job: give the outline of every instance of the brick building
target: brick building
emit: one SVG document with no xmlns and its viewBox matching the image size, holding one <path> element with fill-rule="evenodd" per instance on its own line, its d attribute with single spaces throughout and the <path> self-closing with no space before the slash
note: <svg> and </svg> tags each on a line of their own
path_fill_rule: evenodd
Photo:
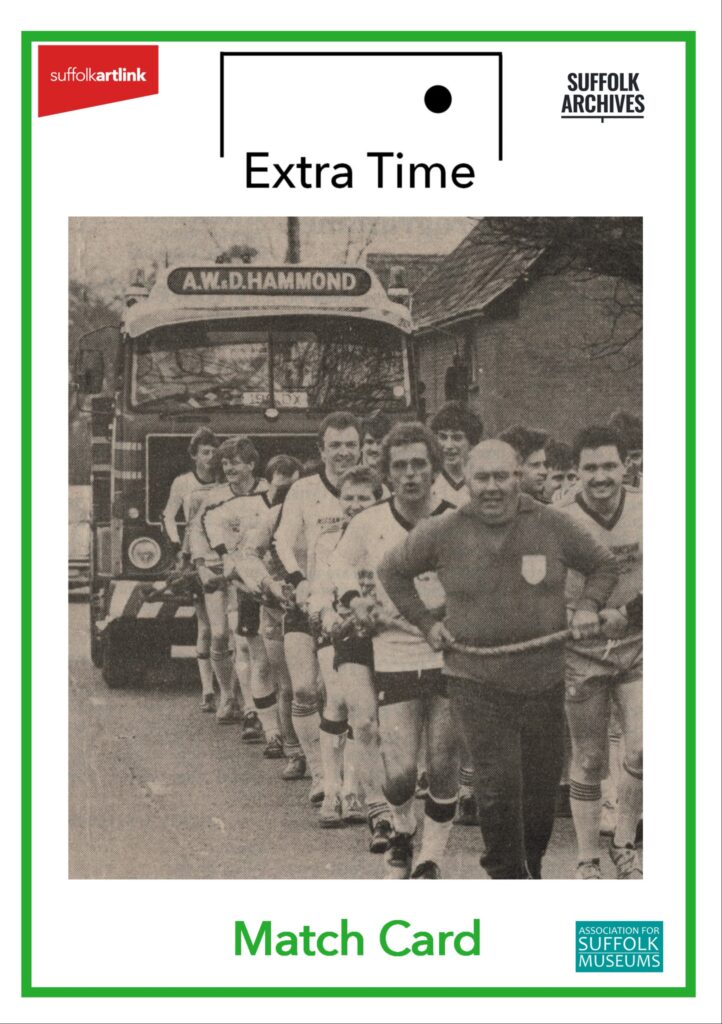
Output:
<svg viewBox="0 0 722 1024">
<path fill-rule="evenodd" d="M 587 268 L 565 267 L 545 248 L 503 238 L 480 222 L 413 292 L 412 315 L 418 340 L 419 378 L 424 383 L 427 412 L 431 414 L 450 397 L 457 397 L 461 378 L 470 406 L 483 417 L 486 436 L 492 436 L 515 421 L 546 429 L 556 437 L 569 440 L 581 424 L 605 420 L 619 407 L 641 414 L 642 393 L 641 327 L 635 302 L 623 303 L 619 279 Z"/>
</svg>

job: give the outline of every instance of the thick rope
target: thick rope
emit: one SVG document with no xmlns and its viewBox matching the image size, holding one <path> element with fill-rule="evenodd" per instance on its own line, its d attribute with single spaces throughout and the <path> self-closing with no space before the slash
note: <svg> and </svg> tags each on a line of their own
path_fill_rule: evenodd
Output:
<svg viewBox="0 0 722 1024">
<path fill-rule="evenodd" d="M 452 649 L 460 653 L 469 654 L 480 657 L 490 657 L 520 654 L 543 649 L 563 643 L 571 637 L 571 632 L 568 628 L 544 636 L 532 638 L 524 641 L 492 647 L 478 647 L 456 642 L 452 644 Z"/>
<path fill-rule="evenodd" d="M 514 643 L 496 646 L 482 647 L 470 645 L 457 641 L 452 644 L 451 648 L 460 653 L 468 654 L 478 657 L 495 657 L 527 653 L 561 644 L 571 637 L 571 630 L 565 629 L 544 636 L 532 638 Z M 332 639 L 339 640 L 353 635 L 360 636 L 369 636 L 385 628 L 393 628 L 419 636 L 419 630 L 402 618 L 390 619 L 382 615 L 376 610 L 372 618 L 372 628 L 364 630 L 352 617 L 347 618 L 334 629 Z"/>
</svg>

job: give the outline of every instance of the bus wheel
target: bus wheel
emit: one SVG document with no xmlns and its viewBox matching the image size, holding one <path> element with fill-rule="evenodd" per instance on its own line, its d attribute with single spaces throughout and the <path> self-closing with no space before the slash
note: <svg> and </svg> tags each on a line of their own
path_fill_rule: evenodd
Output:
<svg viewBox="0 0 722 1024">
<path fill-rule="evenodd" d="M 90 657 L 94 666 L 100 668 L 103 663 L 103 641 L 97 629 L 97 623 L 104 617 L 105 611 L 106 583 L 98 579 L 96 528 L 91 524 L 89 544 L 89 623 Z"/>
<path fill-rule="evenodd" d="M 132 655 L 128 648 L 128 637 L 124 630 L 110 627 L 106 632 L 101 642 L 102 656 L 102 673 L 104 681 L 109 688 L 118 688 L 130 685 L 141 673 L 137 660 Z"/>
<path fill-rule="evenodd" d="M 94 666 L 98 667 L 102 667 L 103 663 L 103 654 L 104 642 L 98 632 L 97 624 L 102 614 L 102 608 L 104 601 L 102 593 L 91 591 L 89 606 L 89 613 L 90 657 Z"/>
</svg>

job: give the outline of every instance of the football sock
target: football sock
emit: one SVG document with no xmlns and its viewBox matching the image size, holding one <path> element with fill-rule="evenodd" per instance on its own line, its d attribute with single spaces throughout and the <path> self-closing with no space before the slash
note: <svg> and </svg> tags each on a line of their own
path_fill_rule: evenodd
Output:
<svg viewBox="0 0 722 1024">
<path fill-rule="evenodd" d="M 320 723 L 319 739 L 324 786 L 324 792 L 326 796 L 340 795 L 342 783 L 342 774 L 344 754 L 345 736 L 347 729 L 347 721 L 340 722 L 332 721 L 322 717 Z"/>
<path fill-rule="evenodd" d="M 599 857 L 600 835 L 601 787 L 599 783 L 580 783 L 571 779 L 570 784 L 570 803 L 577 839 L 579 861 L 591 860 Z"/>
<path fill-rule="evenodd" d="M 253 703 L 255 707 L 256 713 L 261 723 L 265 735 L 267 739 L 271 737 L 280 735 L 280 727 L 278 717 L 277 702 L 275 692 L 265 697 L 259 698 L 254 698 Z"/>
<path fill-rule="evenodd" d="M 415 798 L 412 796 L 409 800 L 398 806 L 389 803 L 391 814 L 394 830 L 398 833 L 406 833 L 412 835 L 416 830 L 417 824 L 414 809 Z"/>
<path fill-rule="evenodd" d="M 357 772 L 358 745 L 349 726 L 346 734 L 343 752 L 343 795 L 347 796 L 351 794 L 356 794 L 359 798 L 363 795 L 360 791 L 360 781 Z"/>
<path fill-rule="evenodd" d="M 375 800 L 369 800 L 367 796 L 366 802 L 366 806 L 369 824 L 373 828 L 376 821 L 380 818 L 384 818 L 390 821 L 391 815 L 389 805 L 383 797 Z"/>
<path fill-rule="evenodd" d="M 357 793 L 365 799 L 368 808 L 374 803 L 379 803 L 388 808 L 383 792 L 384 767 L 381 757 L 378 732 L 371 736 L 363 729 L 358 738 L 351 741 L 352 750 L 355 757 L 355 765 L 358 787 Z M 349 744 L 347 739 L 347 750 Z"/>
<path fill-rule="evenodd" d="M 613 806 L 617 804 L 622 746 L 621 737 L 617 735 L 609 735 L 608 762 L 608 773 L 606 778 L 602 782 L 602 801 Z"/>
<path fill-rule="evenodd" d="M 225 644 L 220 648 L 212 643 L 210 658 L 211 665 L 219 686 L 222 701 L 227 701 L 233 699 L 234 676 L 232 658 Z"/>
<path fill-rule="evenodd" d="M 459 797 L 468 797 L 473 795 L 473 790 L 474 772 L 473 767 L 466 766 L 468 767 L 460 767 L 459 772 Z"/>
<path fill-rule="evenodd" d="M 285 756 L 290 758 L 301 754 L 301 748 L 293 727 L 291 707 L 291 696 L 289 691 L 279 685 L 277 692 L 277 708 Z"/>
<path fill-rule="evenodd" d="M 251 682 L 251 670 L 250 659 L 247 645 L 244 639 L 236 636 L 234 640 L 234 668 L 237 687 L 240 691 L 240 700 L 242 707 L 246 712 L 253 709 L 253 696 Z"/>
<path fill-rule="evenodd" d="M 434 797 L 430 792 L 425 799 L 425 811 L 422 841 L 418 859 L 419 863 L 428 860 L 440 865 L 446 849 L 456 810 L 458 798 L 457 794 L 450 798 L 443 799 Z"/>
<path fill-rule="evenodd" d="M 623 763 L 619 782 L 617 823 L 614 838 L 615 846 L 635 845 L 636 832 L 643 808 L 643 783 L 642 770 L 629 765 L 625 759 Z"/>
<path fill-rule="evenodd" d="M 292 701 L 292 723 L 307 762 L 308 768 L 314 776 L 321 774 L 321 759 L 319 741 L 320 718 L 316 705 L 302 705 Z"/>
<path fill-rule="evenodd" d="M 208 653 L 197 653 L 197 663 L 202 689 L 202 694 L 206 695 L 214 693 L 213 676 L 213 670 Z"/>
</svg>

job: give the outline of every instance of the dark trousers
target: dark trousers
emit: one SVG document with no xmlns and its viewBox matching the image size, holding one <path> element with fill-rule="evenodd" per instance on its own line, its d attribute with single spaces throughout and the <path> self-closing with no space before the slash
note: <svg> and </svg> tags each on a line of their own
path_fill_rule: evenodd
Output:
<svg viewBox="0 0 722 1024">
<path fill-rule="evenodd" d="M 452 712 L 465 739 L 475 770 L 475 783 L 480 825 L 485 847 L 481 863 L 491 878 L 541 878 L 541 863 L 553 829 L 557 793 L 562 773 L 564 754 L 564 686 L 533 696 L 508 695 L 488 689 L 483 682 L 450 678 L 449 684 Z"/>
</svg>

